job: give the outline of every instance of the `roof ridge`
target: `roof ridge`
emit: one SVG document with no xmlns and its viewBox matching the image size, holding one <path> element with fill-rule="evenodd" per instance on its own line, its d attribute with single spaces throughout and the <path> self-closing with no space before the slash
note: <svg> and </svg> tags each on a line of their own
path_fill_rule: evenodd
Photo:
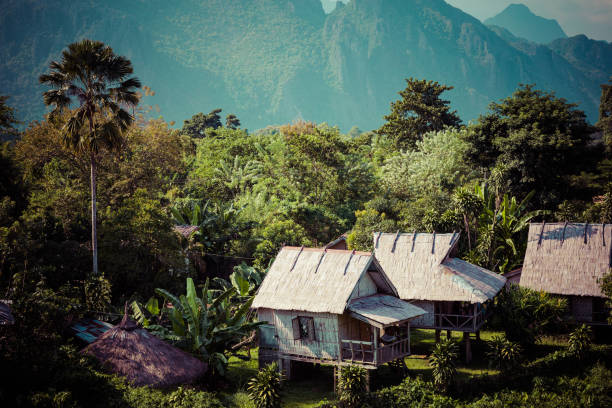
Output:
<svg viewBox="0 0 612 408">
<path fill-rule="evenodd" d="M 285 246 L 280 249 L 283 250 L 293 250 L 291 251 L 300 250 L 312 252 L 317 252 L 340 253 L 345 253 L 357 255 L 373 256 L 372 252 L 363 251 L 359 251 L 348 249 L 332 249 L 309 247 Z"/>
</svg>

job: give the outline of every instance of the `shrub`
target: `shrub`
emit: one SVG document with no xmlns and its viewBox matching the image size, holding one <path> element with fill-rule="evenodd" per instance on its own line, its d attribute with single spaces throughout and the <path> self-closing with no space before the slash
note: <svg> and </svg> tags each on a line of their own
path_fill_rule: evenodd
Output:
<svg viewBox="0 0 612 408">
<path fill-rule="evenodd" d="M 448 389 L 454 378 L 456 373 L 456 366 L 455 364 L 458 357 L 457 345 L 452 339 L 448 339 L 436 344 L 429 358 L 429 365 L 433 368 L 432 373 L 435 385 L 440 389 L 444 391 Z"/>
<path fill-rule="evenodd" d="M 356 366 L 350 366 L 342 368 L 339 384 L 339 391 L 340 401 L 344 403 L 346 407 L 350 408 L 361 407 L 367 396 L 367 387 L 366 372 L 364 368 Z"/>
<path fill-rule="evenodd" d="M 507 339 L 525 346 L 534 344 L 540 336 L 553 328 L 559 322 L 567 307 L 567 300 L 559 298 L 555 298 L 545 293 L 513 285 L 508 289 L 503 290 L 498 298 L 496 308 L 496 314 L 498 321 L 498 326 L 504 330 Z"/>
<path fill-rule="evenodd" d="M 576 329 L 570 334 L 569 339 L 569 344 L 568 351 L 573 355 L 579 358 L 579 359 L 583 359 L 590 349 L 591 343 L 591 337 L 592 333 L 591 328 L 583 324 L 582 326 Z"/>
<path fill-rule="evenodd" d="M 276 408 L 280 407 L 281 401 L 280 393 L 282 376 L 279 371 L 278 363 L 272 363 L 259 370 L 258 374 L 249 381 L 247 390 L 256 408 Z"/>
<path fill-rule="evenodd" d="M 516 343 L 510 342 L 502 336 L 496 336 L 488 343 L 489 349 L 487 356 L 491 365 L 499 369 L 503 372 L 507 372 L 517 367 L 520 364 L 522 348 Z"/>
<path fill-rule="evenodd" d="M 421 407 L 452 408 L 457 407 L 457 402 L 450 398 L 445 396 L 436 394 L 434 385 L 419 378 L 413 379 L 407 378 L 399 385 L 383 389 L 373 394 L 372 403 L 375 408 L 398 408 Z"/>
</svg>

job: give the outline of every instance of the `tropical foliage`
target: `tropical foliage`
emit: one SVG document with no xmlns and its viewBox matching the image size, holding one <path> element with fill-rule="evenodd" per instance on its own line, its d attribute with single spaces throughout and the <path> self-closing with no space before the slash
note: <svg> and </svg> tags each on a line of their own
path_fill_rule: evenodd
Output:
<svg viewBox="0 0 612 408">
<path fill-rule="evenodd" d="M 568 351 L 580 359 L 583 359 L 590 350 L 592 339 L 592 331 L 590 327 L 584 324 L 572 331 L 569 337 L 569 344 Z"/>
<path fill-rule="evenodd" d="M 278 363 L 274 362 L 260 369 L 256 376 L 249 381 L 247 389 L 252 400 L 256 408 L 279 408 L 281 405 L 281 385 L 282 375 L 279 371 Z"/>
<path fill-rule="evenodd" d="M 434 383 L 438 389 L 445 391 L 452 383 L 456 374 L 456 361 L 458 357 L 457 344 L 451 339 L 445 339 L 435 345 L 433 350 L 429 358 L 429 364 L 432 368 L 432 374 Z"/>
<path fill-rule="evenodd" d="M 508 372 L 520 365 L 522 357 L 522 351 L 519 344 L 510 342 L 501 336 L 495 336 L 488 344 L 489 349 L 487 355 L 491 365 L 503 372 Z"/>
<path fill-rule="evenodd" d="M 349 408 L 355 408 L 363 406 L 367 393 L 366 372 L 364 368 L 357 366 L 349 366 L 341 368 L 340 377 L 338 385 L 339 393 L 339 399 Z"/>
</svg>

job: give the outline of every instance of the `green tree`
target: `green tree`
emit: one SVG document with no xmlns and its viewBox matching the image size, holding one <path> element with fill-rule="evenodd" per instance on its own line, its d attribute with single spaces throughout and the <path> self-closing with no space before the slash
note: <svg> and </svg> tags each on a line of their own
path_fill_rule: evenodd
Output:
<svg viewBox="0 0 612 408">
<path fill-rule="evenodd" d="M 226 122 L 225 120 L 226 127 L 232 129 L 236 129 L 240 127 L 241 123 L 237 116 L 234 114 L 228 114 L 226 117 Z"/>
<path fill-rule="evenodd" d="M 508 193 L 515 196 L 524 197 L 532 190 L 536 191 L 534 199 L 531 203 L 531 208 L 554 209 L 565 199 L 580 196 L 586 186 L 573 182 L 572 177 L 595 166 L 598 161 L 594 151 L 589 145 L 594 128 L 587 123 L 585 114 L 563 98 L 557 98 L 554 93 L 548 93 L 536 89 L 531 85 L 521 85 L 512 95 L 498 103 L 494 102 L 489 107 L 491 112 L 480 117 L 475 125 L 464 136 L 470 145 L 466 156 L 470 162 L 484 169 L 495 168 L 499 169 L 499 184 L 505 186 Z"/>
<path fill-rule="evenodd" d="M 588 353 L 590 349 L 592 340 L 592 331 L 590 327 L 584 324 L 577 328 L 570 334 L 568 343 L 569 343 L 568 351 L 579 359 L 583 359 Z"/>
<path fill-rule="evenodd" d="M 606 303 L 610 310 L 609 314 L 607 318 L 608 322 L 612 324 L 612 272 L 608 272 L 599 282 L 601 288 L 603 293 L 607 298 Z"/>
<path fill-rule="evenodd" d="M 357 366 L 341 367 L 340 380 L 338 385 L 340 398 L 347 408 L 356 408 L 364 406 L 364 401 L 367 396 L 367 383 L 366 372 L 364 368 Z"/>
<path fill-rule="evenodd" d="M 191 119 L 185 120 L 182 128 L 180 132 L 193 138 L 202 138 L 209 135 L 206 129 L 216 129 L 222 127 L 221 118 L 219 114 L 223 111 L 218 107 L 207 114 L 203 114 L 202 112 L 193 115 Z"/>
<path fill-rule="evenodd" d="M 595 124 L 603 133 L 604 142 L 606 145 L 608 151 L 612 150 L 612 84 L 601 84 L 602 91 L 599 110 L 599 121 Z M 612 76 L 609 81 L 612 83 Z"/>
<path fill-rule="evenodd" d="M 418 141 L 426 132 L 442 130 L 446 126 L 457 127 L 461 122 L 456 112 L 450 110 L 450 102 L 439 97 L 443 92 L 454 89 L 453 87 L 439 84 L 438 82 L 409 78 L 405 89 L 399 92 L 401 99 L 391 103 L 391 113 L 383 118 L 387 121 L 377 132 L 382 135 L 386 135 L 394 141 L 396 148 L 403 149 L 413 149 Z"/>
<path fill-rule="evenodd" d="M 63 52 L 61 61 L 51 61 L 49 73 L 40 76 L 40 82 L 52 86 L 51 90 L 44 92 L 43 97 L 45 104 L 54 106 L 52 117 L 68 108 L 77 100 L 80 106 L 72 112 L 63 129 L 64 143 L 73 149 L 88 152 L 91 171 L 91 217 L 93 264 L 93 274 L 98 275 L 96 192 L 96 156 L 101 149 L 118 150 L 123 145 L 122 134 L 133 123 L 133 117 L 123 108 L 138 105 L 138 97 L 134 89 L 141 86 L 139 79 L 130 76 L 133 72 L 131 61 L 121 56 L 116 56 L 111 48 L 101 42 L 85 39 L 79 42 L 73 43 Z"/>
<path fill-rule="evenodd" d="M 13 125 L 20 123 L 16 118 L 15 114 L 15 110 L 6 103 L 9 97 L 10 96 L 6 96 L 0 95 L 0 142 L 6 139 L 11 139 L 16 135 L 16 131 Z"/>
</svg>

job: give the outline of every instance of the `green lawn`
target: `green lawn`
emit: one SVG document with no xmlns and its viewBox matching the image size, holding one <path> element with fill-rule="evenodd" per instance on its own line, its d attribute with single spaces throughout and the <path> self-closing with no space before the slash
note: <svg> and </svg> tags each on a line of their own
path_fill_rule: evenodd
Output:
<svg viewBox="0 0 612 408">
<path fill-rule="evenodd" d="M 333 367 L 304 363 L 294 368 L 294 379 L 285 383 L 283 393 L 283 407 L 298 408 L 314 407 L 323 399 L 333 399 Z M 235 357 L 230 358 L 229 365 L 228 379 L 229 383 L 228 387 L 222 394 L 226 399 L 234 401 L 236 407 L 250 407 L 246 393 L 246 385 L 249 379 L 257 373 L 257 349 L 252 349 L 251 354 L 251 361 L 245 361 Z M 430 379 L 431 373 L 427 358 L 435 343 L 434 330 L 419 330 L 412 330 L 411 344 L 412 355 L 404 360 L 411 376 L 421 375 L 426 379 Z M 472 349 L 473 359 L 470 364 L 464 364 L 464 343 L 460 342 L 461 358 L 457 366 L 459 380 L 485 374 L 493 375 L 499 372 L 489 368 L 485 356 L 487 346 L 483 343 L 502 332 L 482 331 L 480 343 L 472 336 Z M 374 390 L 397 384 L 402 380 L 402 375 L 386 365 L 371 373 L 371 386 Z M 567 346 L 567 336 L 550 336 L 542 339 L 528 358 L 536 358 Z M 453 332 L 453 338 L 458 341 L 462 341 L 462 334 Z M 446 338 L 446 332 L 442 332 L 442 338 Z"/>
</svg>

